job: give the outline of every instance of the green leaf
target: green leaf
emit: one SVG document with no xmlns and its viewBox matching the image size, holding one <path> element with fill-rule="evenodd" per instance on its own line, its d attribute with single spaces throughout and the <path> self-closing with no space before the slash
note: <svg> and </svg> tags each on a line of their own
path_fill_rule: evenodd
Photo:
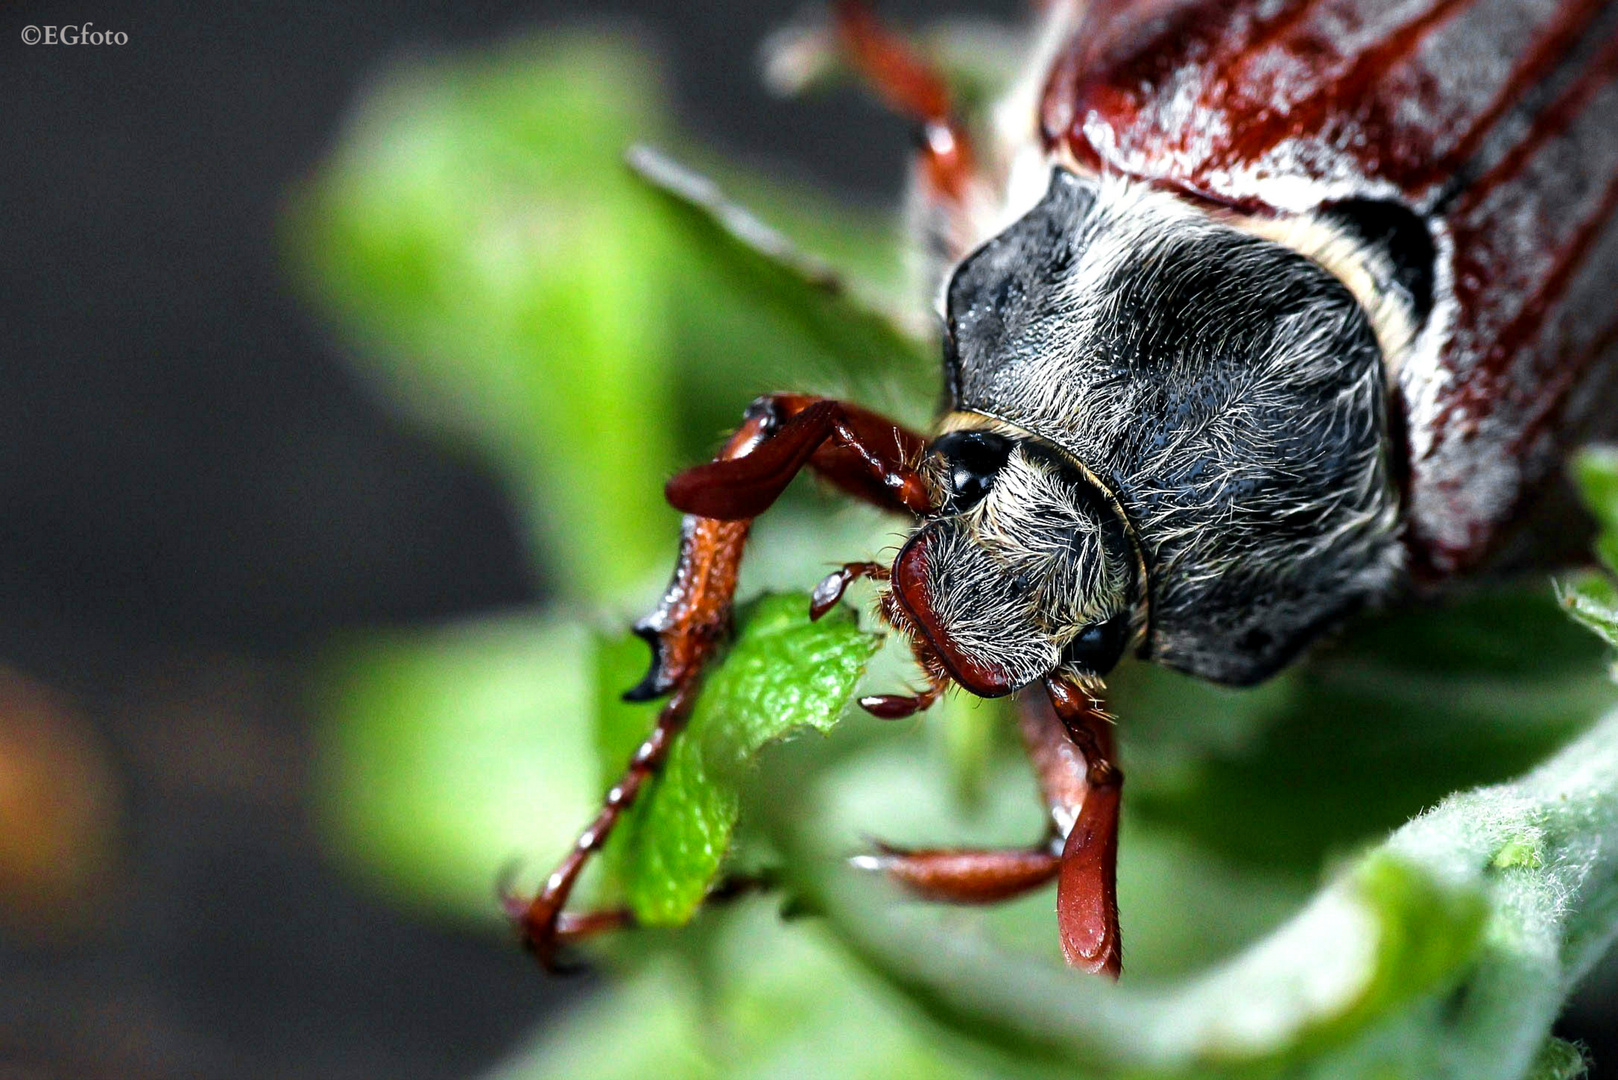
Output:
<svg viewBox="0 0 1618 1080">
<path fill-rule="evenodd" d="M 740 812 L 740 789 L 751 763 L 764 747 L 805 729 L 825 734 L 834 727 L 879 639 L 860 630 L 851 613 L 841 608 L 814 622 L 809 621 L 807 595 L 789 594 L 764 597 L 739 614 L 736 640 L 720 664 L 709 674 L 686 731 L 677 739 L 661 774 L 652 781 L 610 840 L 605 854 L 613 877 L 642 925 L 676 925 L 689 920 L 719 876 Z M 605 761 L 625 762 L 652 725 L 657 708 L 619 702 L 615 693 L 633 682 L 624 679 L 623 650 L 613 648 L 602 670 L 612 672 L 612 685 L 604 688 L 597 738 Z"/>
<path fill-rule="evenodd" d="M 533 533 L 565 590 L 585 600 L 610 599 L 665 569 L 677 517 L 663 505 L 660 486 L 674 465 L 670 232 L 657 206 L 627 175 L 620 157 L 630 141 L 657 129 L 659 94 L 641 54 L 603 37 L 553 35 L 544 44 L 517 43 L 494 53 L 405 65 L 378 83 L 364 99 L 335 152 L 294 201 L 286 232 L 297 275 L 388 390 L 445 431 L 496 457 L 521 493 Z"/>
<path fill-rule="evenodd" d="M 1562 583 L 1559 587 L 1559 597 L 1566 610 L 1578 621 L 1601 637 L 1610 646 L 1618 646 L 1618 589 L 1610 577 L 1590 573 Z"/>
<path fill-rule="evenodd" d="M 947 696 L 930 711 L 929 724 L 940 731 L 950 768 L 951 785 L 959 802 L 964 806 L 973 807 L 983 803 L 990 777 L 996 743 L 1012 725 L 1010 699 L 985 700 L 962 693 Z"/>
<path fill-rule="evenodd" d="M 1596 552 L 1606 567 L 1606 574 L 1588 573 L 1563 583 L 1559 590 L 1560 599 L 1567 611 L 1611 646 L 1618 646 L 1618 590 L 1611 575 L 1618 574 L 1618 448 L 1593 448 L 1585 451 L 1574 459 L 1574 472 L 1586 505 L 1596 519 L 1601 531 L 1596 543 Z"/>
<path fill-rule="evenodd" d="M 1593 447 L 1585 450 L 1573 459 L 1574 476 L 1587 506 L 1595 517 L 1602 533 L 1596 549 L 1609 570 L 1618 574 L 1618 447 Z"/>
<path fill-rule="evenodd" d="M 656 193 L 692 250 L 709 263 L 735 293 L 746 296 L 776 312 L 795 332 L 854 370 L 935 367 L 934 347 L 923 335 L 905 330 L 893 313 L 882 310 L 872 297 L 820 259 L 799 251 L 786 237 L 725 197 L 716 185 L 649 148 L 637 147 L 628 157 L 632 167 L 652 192 Z"/>
<path fill-rule="evenodd" d="M 1436 606 L 1405 609 L 1359 623 L 1334 643 L 1255 691 L 1228 690 L 1143 664 L 1120 669 L 1109 682 L 1110 703 L 1119 718 L 1131 812 L 1254 865 L 1310 872 L 1325 860 L 1394 828 L 1456 790 L 1503 780 L 1535 765 L 1618 703 L 1618 694 L 1606 672 L 1603 647 L 1564 616 L 1548 588 L 1490 591 Z"/>
<path fill-rule="evenodd" d="M 652 1075 L 664 1080 L 707 1080 L 717 1074 L 705 1057 L 705 1038 L 697 995 L 689 977 L 670 959 L 641 967 L 607 992 L 572 1008 L 552 1024 L 545 1025 L 542 1038 L 487 1075 L 487 1080 L 641 1080 Z"/>
<path fill-rule="evenodd" d="M 549 1025 L 539 1040 L 493 1073 L 492 1080 L 665 1080 L 697 1080 L 704 1077 L 833 1077 L 850 1080 L 965 1080 L 985 1074 L 930 1031 L 916 1024 L 906 1004 L 864 973 L 814 919 L 781 924 L 772 901 L 760 898 L 713 915 L 710 951 L 694 977 L 675 968 L 668 957 L 656 958 Z"/>
<path fill-rule="evenodd" d="M 1266 1074 L 1286 1063 L 1289 1077 L 1450 1075 L 1515 1080 L 1534 1066 L 1563 998 L 1618 930 L 1618 715 L 1614 713 L 1548 762 L 1517 781 L 1458 795 L 1402 828 L 1330 885 L 1286 925 L 1223 965 L 1173 985 L 1110 985 L 1008 953 L 969 925 L 896 902 L 886 889 L 844 873 L 811 843 L 803 820 L 813 809 L 782 806 L 770 822 L 773 837 L 787 854 L 793 881 L 828 912 L 837 931 L 872 970 L 909 995 L 939 1023 L 1022 1059 L 1084 1063 L 1095 1075 L 1210 1076 Z"/>
<path fill-rule="evenodd" d="M 363 635 L 333 646 L 318 664 L 316 682 L 320 722 L 314 783 L 321 829 L 333 850 L 393 898 L 489 923 L 500 918 L 494 890 L 501 871 L 527 852 L 551 859 L 565 850 L 597 802 L 596 763 L 588 727 L 590 643 L 583 626 L 548 617 L 507 617 L 428 629 Z"/>
</svg>

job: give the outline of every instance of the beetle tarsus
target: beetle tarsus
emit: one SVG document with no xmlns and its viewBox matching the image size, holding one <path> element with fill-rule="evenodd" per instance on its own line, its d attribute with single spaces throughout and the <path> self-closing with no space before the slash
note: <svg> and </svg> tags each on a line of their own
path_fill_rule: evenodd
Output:
<svg viewBox="0 0 1618 1080">
<path fill-rule="evenodd" d="M 570 851 L 547 879 L 541 891 L 526 903 L 508 895 L 502 902 L 527 947 L 547 969 L 555 969 L 557 949 L 562 944 L 606 930 L 631 924 L 627 912 L 612 910 L 577 914 L 564 912 L 569 897 L 589 859 L 603 847 L 619 820 L 634 804 L 642 788 L 661 768 L 674 739 L 683 729 L 694 703 L 699 680 L 692 678 L 678 687 L 659 713 L 652 731 L 639 747 L 619 781 L 609 790 L 597 815 L 579 835 Z"/>
<path fill-rule="evenodd" d="M 1050 883 L 1057 877 L 1061 860 L 1048 843 L 1026 848 L 998 849 L 927 849 L 909 850 L 878 843 L 875 851 L 851 857 L 848 862 L 855 868 L 880 873 L 914 895 L 928 900 L 965 905 L 991 904 L 1013 899 Z"/>
</svg>

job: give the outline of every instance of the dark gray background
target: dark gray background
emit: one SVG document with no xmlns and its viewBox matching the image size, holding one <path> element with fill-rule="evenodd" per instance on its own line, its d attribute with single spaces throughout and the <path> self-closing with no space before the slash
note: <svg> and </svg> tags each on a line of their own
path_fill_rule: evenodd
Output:
<svg viewBox="0 0 1618 1080">
<path fill-rule="evenodd" d="M 897 197 L 908 127 L 852 92 L 787 106 L 757 88 L 753 50 L 766 33 L 795 12 L 794 0 L 593 4 L 362 0 L 312 9 L 276 3 L 9 4 L 0 27 L 0 513 L 0 660 L 75 693 L 108 740 L 128 786 L 133 859 L 107 928 L 76 945 L 0 944 L 0 1075 L 84 1077 L 463 1077 L 492 1062 L 541 1017 L 588 985 L 545 980 L 511 947 L 410 921 L 347 887 L 322 861 L 301 808 L 309 736 L 297 697 L 300 648 L 336 627 L 414 620 L 535 600 L 544 590 L 525 565 L 505 497 L 478 461 L 456 460 L 380 408 L 347 373 L 319 325 L 287 295 L 273 233 L 283 191 L 322 157 L 355 91 L 391 56 L 475 44 L 581 17 L 628 26 L 661 53 L 684 125 L 724 151 L 869 202 Z M 123 47 L 25 47 L 22 26 L 89 22 L 130 36 Z M 882 9 L 903 19 L 948 12 L 1016 15 L 1014 0 L 931 5 L 893 0 Z M 1593 995 L 1567 1028 L 1615 1056 L 1606 1002 Z"/>
</svg>

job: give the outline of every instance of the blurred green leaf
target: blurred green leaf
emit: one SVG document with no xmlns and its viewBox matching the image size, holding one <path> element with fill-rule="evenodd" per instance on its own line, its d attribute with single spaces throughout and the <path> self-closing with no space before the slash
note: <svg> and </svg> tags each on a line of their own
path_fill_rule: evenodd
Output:
<svg viewBox="0 0 1618 1080">
<path fill-rule="evenodd" d="M 546 617 L 513 617 L 472 622 L 435 629 L 369 635 L 334 647 L 321 661 L 316 684 L 322 720 L 314 782 L 324 834 L 347 863 L 374 878 L 381 889 L 397 897 L 487 922 L 501 918 L 494 894 L 496 879 L 518 856 L 539 851 L 545 858 L 565 850 L 597 801 L 595 757 L 589 730 L 589 636 L 582 626 Z"/>
<path fill-rule="evenodd" d="M 981 699 L 962 693 L 948 695 L 930 711 L 930 725 L 940 731 L 950 769 L 950 779 L 956 798 L 963 806 L 972 807 L 983 804 L 990 779 L 995 750 L 1004 730 L 1012 724 L 1011 698 Z"/>
<path fill-rule="evenodd" d="M 609 995 L 567 1015 L 541 1039 L 492 1074 L 494 1080 L 635 1080 L 648 1076 L 673 1080 L 717 1076 L 771 1080 L 783 1077 L 834 1077 L 840 1080 L 960 1080 L 985 1074 L 933 1032 L 916 1024 L 906 1004 L 849 958 L 816 920 L 780 923 L 771 902 L 760 898 L 705 919 L 713 945 L 698 971 L 682 970 L 665 960 L 637 966 Z"/>
<path fill-rule="evenodd" d="M 701 259 L 718 272 L 725 287 L 778 313 L 795 334 L 855 369 L 930 368 L 937 365 L 932 341 L 903 329 L 896 315 L 881 309 L 873 296 L 824 261 L 799 250 L 783 235 L 726 197 L 715 184 L 644 145 L 631 151 L 629 161 L 639 178 L 660 198 L 684 240 L 690 257 Z"/>
<path fill-rule="evenodd" d="M 706 1054 L 703 1018 L 691 978 L 674 963 L 667 960 L 643 966 L 621 981 L 613 990 L 575 1009 L 545 1031 L 543 1038 L 488 1075 L 488 1080 L 642 1080 L 654 1076 L 662 1080 L 705 1080 L 718 1074 Z"/>
<path fill-rule="evenodd" d="M 1279 931 L 1219 968 L 1176 985 L 1108 985 L 1007 953 L 961 925 L 894 902 L 886 890 L 832 869 L 834 862 L 810 853 L 796 810 L 785 810 L 771 822 L 799 887 L 812 891 L 856 953 L 945 1025 L 1022 1057 L 1084 1063 L 1098 1075 L 1204 1076 L 1269 1072 L 1286 1061 L 1293 1076 L 1445 1075 L 1516 1078 L 1531 1067 L 1567 990 L 1611 941 L 1618 905 L 1618 718 L 1618 712 L 1522 780 L 1458 796 L 1398 831 L 1384 847 L 1365 856 Z"/>
<path fill-rule="evenodd" d="M 1611 578 L 1591 573 L 1562 584 L 1560 594 L 1564 607 L 1581 623 L 1596 633 L 1610 646 L 1618 646 L 1618 589 Z"/>
<path fill-rule="evenodd" d="M 677 925 L 690 919 L 718 877 L 740 812 L 739 788 L 753 759 L 768 745 L 807 728 L 825 734 L 833 728 L 879 640 L 859 629 L 851 613 L 840 607 L 816 622 L 809 621 L 806 594 L 767 596 L 738 613 L 736 639 L 721 663 L 710 671 L 687 728 L 674 745 L 662 774 L 654 778 L 609 842 L 605 856 L 638 921 L 645 925 Z M 599 687 L 598 741 L 604 762 L 626 762 L 654 723 L 657 706 L 622 703 L 617 693 L 630 684 L 617 678 L 623 667 L 603 665 L 616 676 L 610 686 Z"/>
<path fill-rule="evenodd" d="M 634 141 L 660 135 L 663 98 L 643 54 L 609 37 L 552 34 L 542 43 L 519 43 L 487 54 L 404 65 L 376 85 L 358 107 L 334 153 L 292 202 L 285 232 L 296 274 L 389 392 L 453 435 L 496 457 L 519 491 L 537 545 L 567 595 L 593 601 L 618 599 L 664 570 L 677 519 L 662 503 L 661 486 L 678 459 L 702 455 L 756 393 L 779 389 L 849 390 L 848 379 L 885 384 L 903 371 L 897 402 L 924 411 L 935 398 L 936 364 L 879 309 L 879 289 L 849 283 L 828 293 L 829 271 L 750 218 L 742 234 L 772 237 L 773 253 L 757 252 L 725 226 L 745 220 L 740 211 L 718 202 L 707 208 L 650 188 L 627 169 L 623 153 Z M 895 262 L 891 215 L 860 214 L 729 171 L 738 186 L 778 209 L 818 245 L 874 268 Z"/>
<path fill-rule="evenodd" d="M 1597 551 L 1610 571 L 1618 574 L 1618 447 L 1593 447 L 1585 450 L 1574 458 L 1572 466 L 1575 478 L 1581 490 L 1586 505 L 1596 518 L 1602 534 L 1597 545 Z"/>
<path fill-rule="evenodd" d="M 388 386 L 422 413 L 498 457 L 524 494 L 531 524 L 570 595 L 609 599 L 666 566 L 676 516 L 661 501 L 661 484 L 674 465 L 669 285 L 671 241 L 662 213 L 625 171 L 620 155 L 631 140 L 657 130 L 660 95 L 642 55 L 607 38 L 556 36 L 543 44 L 519 44 L 486 56 L 415 64 L 396 71 L 364 99 L 335 153 L 295 202 L 288 232 L 294 260 L 312 295 L 335 316 Z"/>
<path fill-rule="evenodd" d="M 1587 505 L 1603 531 L 1597 542 L 1597 552 L 1605 566 L 1606 573 L 1590 572 L 1563 584 L 1560 593 L 1564 607 L 1580 622 L 1595 632 L 1610 646 L 1618 646 L 1618 590 L 1613 575 L 1618 575 L 1618 448 L 1589 449 L 1575 459 L 1574 472 Z"/>
<path fill-rule="evenodd" d="M 1533 766 L 1618 703 L 1618 692 L 1604 670 L 1602 646 L 1565 617 L 1548 588 L 1491 590 L 1429 608 L 1408 608 L 1359 623 L 1335 643 L 1255 691 L 1228 690 L 1146 665 L 1130 665 L 1109 679 L 1110 701 L 1121 722 L 1130 807 L 1149 821 L 1184 831 L 1208 846 L 1258 865 L 1305 870 L 1401 823 L 1454 790 L 1499 781 Z"/>
</svg>

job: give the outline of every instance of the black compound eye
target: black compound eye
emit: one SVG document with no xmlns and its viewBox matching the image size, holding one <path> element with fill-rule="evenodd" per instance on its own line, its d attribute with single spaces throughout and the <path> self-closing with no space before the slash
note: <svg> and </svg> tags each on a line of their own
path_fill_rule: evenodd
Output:
<svg viewBox="0 0 1618 1080">
<path fill-rule="evenodd" d="M 932 448 L 946 460 L 950 497 L 944 509 L 951 513 L 963 512 L 980 502 L 993 486 L 997 474 L 1007 463 L 1013 444 L 1010 439 L 992 432 L 971 431 L 950 433 L 936 440 Z"/>
<path fill-rule="evenodd" d="M 1093 624 L 1085 628 L 1065 648 L 1062 658 L 1064 664 L 1075 664 L 1097 675 L 1104 675 L 1114 667 L 1122 656 L 1128 638 L 1129 622 L 1127 615 L 1119 614 L 1103 623 Z"/>
</svg>

